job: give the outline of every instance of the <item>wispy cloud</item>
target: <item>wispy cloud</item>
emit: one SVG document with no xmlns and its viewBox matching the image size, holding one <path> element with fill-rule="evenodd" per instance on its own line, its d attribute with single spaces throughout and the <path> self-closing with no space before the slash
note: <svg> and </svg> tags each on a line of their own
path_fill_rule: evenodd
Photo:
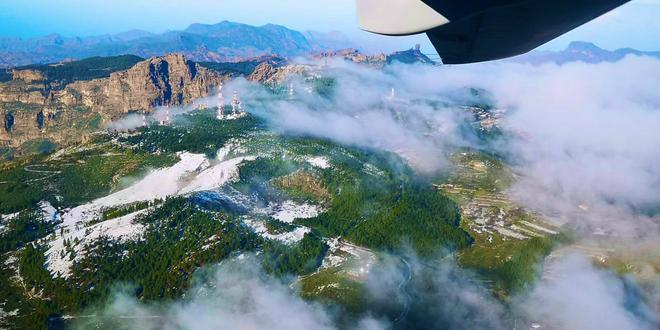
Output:
<svg viewBox="0 0 660 330">
<path fill-rule="evenodd" d="M 333 329 L 334 325 L 329 312 L 317 304 L 307 302 L 298 297 L 285 285 L 265 275 L 254 257 L 250 256 L 242 259 L 232 259 L 198 273 L 197 281 L 185 299 L 164 305 L 144 304 L 139 302 L 131 296 L 119 292 L 109 304 L 98 312 L 98 316 L 92 319 L 82 319 L 73 326 L 84 328 L 95 325 L 128 327 L 132 329 Z"/>
<path fill-rule="evenodd" d="M 391 67 L 383 71 L 341 63 L 325 74 L 336 79 L 336 90 L 330 99 L 298 92 L 296 100 L 286 101 L 268 99 L 266 103 L 253 105 L 251 111 L 270 120 L 278 131 L 326 138 L 342 143 L 397 152 L 422 171 L 432 171 L 445 168 L 447 153 L 457 147 L 474 146 L 474 137 L 461 128 L 468 115 L 459 105 L 471 102 L 467 88 L 480 88 L 489 92 L 496 107 L 508 110 L 509 114 L 502 122 L 504 129 L 513 137 L 499 147 L 523 177 L 512 189 L 520 201 L 549 215 L 558 214 L 594 228 L 614 223 L 623 224 L 616 230 L 633 235 L 656 228 L 658 219 L 644 216 L 645 211 L 660 206 L 660 171 L 656 170 L 660 159 L 660 135 L 657 130 L 660 125 L 660 100 L 657 96 L 660 84 L 660 61 L 652 58 L 630 57 L 618 62 L 597 64 L 573 63 L 560 66 L 552 64 L 536 66 L 503 62 L 464 66 L 429 67 L 404 65 Z M 395 89 L 396 97 L 389 100 L 387 96 L 391 88 Z"/>
</svg>

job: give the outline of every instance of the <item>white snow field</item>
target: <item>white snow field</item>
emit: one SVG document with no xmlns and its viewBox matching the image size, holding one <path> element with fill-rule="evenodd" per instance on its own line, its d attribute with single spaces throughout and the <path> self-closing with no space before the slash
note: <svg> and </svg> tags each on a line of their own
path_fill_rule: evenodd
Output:
<svg viewBox="0 0 660 330">
<path fill-rule="evenodd" d="M 326 169 L 331 167 L 330 161 L 325 157 L 321 156 L 316 156 L 314 157 L 308 158 L 306 161 L 310 164 L 314 166 L 322 169 Z"/>
<path fill-rule="evenodd" d="M 134 239 L 139 239 L 143 229 L 143 225 L 132 222 L 138 214 L 146 213 L 147 208 L 118 218 L 112 219 L 87 227 L 78 227 L 59 237 L 49 243 L 49 248 L 46 253 L 47 261 L 47 267 L 53 275 L 60 276 L 66 278 L 70 275 L 70 270 L 75 260 L 82 258 L 85 253 L 84 246 L 102 237 L 115 238 L 124 241 Z M 75 253 L 75 258 L 70 258 L 67 254 L 62 254 L 65 250 L 64 239 L 69 241 Z"/>
<path fill-rule="evenodd" d="M 63 248 L 64 239 L 72 241 L 76 238 L 80 241 L 87 241 L 103 236 L 125 239 L 137 239 L 144 228 L 131 222 L 139 212 L 133 213 L 116 219 L 108 220 L 92 226 L 86 226 L 86 223 L 98 218 L 105 208 L 131 204 L 137 202 L 165 198 L 169 196 L 182 195 L 218 188 L 227 183 L 238 178 L 238 167 L 244 161 L 254 159 L 250 157 L 239 157 L 223 161 L 211 166 L 205 155 L 183 152 L 178 154 L 179 161 L 172 166 L 155 170 L 129 187 L 93 201 L 76 207 L 67 211 L 61 215 L 62 222 L 57 233 L 58 237 L 49 243 L 50 247 L 46 254 L 48 269 L 54 274 L 59 274 L 66 277 L 73 262 L 60 255 Z M 44 215 L 52 210 L 43 204 Z M 81 249 L 84 244 L 80 243 L 76 248 Z"/>
<path fill-rule="evenodd" d="M 274 212 L 271 216 L 276 219 L 283 222 L 290 223 L 297 219 L 302 219 L 313 218 L 317 216 L 321 213 L 320 207 L 315 205 L 305 203 L 303 204 L 298 204 L 292 201 L 286 201 L 279 205 L 274 208 Z"/>
<path fill-rule="evenodd" d="M 249 217 L 243 217 L 242 219 L 244 223 L 254 230 L 255 233 L 267 239 L 276 240 L 282 242 L 286 244 L 293 244 L 298 242 L 303 239 L 305 234 L 311 231 L 308 227 L 300 226 L 296 227 L 293 231 L 275 234 L 269 233 L 267 228 L 261 220 L 254 219 L 248 216 Z"/>
</svg>

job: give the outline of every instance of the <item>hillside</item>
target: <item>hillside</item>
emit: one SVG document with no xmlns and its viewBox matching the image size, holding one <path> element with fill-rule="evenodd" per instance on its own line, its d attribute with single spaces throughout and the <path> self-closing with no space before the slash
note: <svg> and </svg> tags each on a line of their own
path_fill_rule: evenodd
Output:
<svg viewBox="0 0 660 330">
<path fill-rule="evenodd" d="M 495 319 L 470 323 L 467 328 L 532 328 L 551 323 L 551 319 L 518 313 L 518 303 L 544 278 L 559 274 L 551 260 L 575 243 L 577 232 L 517 199 L 511 189 L 524 179 L 519 162 L 497 147 L 521 134 L 506 127 L 516 110 L 498 105 L 490 90 L 460 84 L 439 95 L 400 87 L 406 76 L 396 71 L 438 69 L 404 62 L 425 63 L 425 58 L 415 48 L 390 55 L 366 56 L 352 49 L 316 54 L 318 62 L 294 63 L 272 55 L 234 63 L 194 62 L 179 54 L 151 57 L 121 71 L 121 58 L 95 59 L 102 73 L 74 61 L 61 70 L 54 66 L 37 66 L 12 72 L 12 80 L 0 84 L 6 146 L 0 166 L 0 282 L 0 328 L 133 328 L 138 321 L 150 328 L 189 327 L 178 323 L 176 308 L 196 304 L 200 296 L 241 308 L 237 313 L 272 312 L 278 320 L 280 310 L 253 297 L 286 296 L 275 305 L 293 304 L 327 310 L 337 328 L 351 328 L 366 318 L 380 320 L 393 328 L 444 328 L 483 313 L 485 303 L 502 311 Z M 658 267 L 657 254 L 641 254 L 626 247 L 626 256 L 604 244 L 619 236 L 602 236 L 602 248 L 585 247 L 598 266 L 622 270 L 623 277 L 649 274 L 648 267 Z M 221 82 L 224 97 L 207 98 Z M 435 157 L 447 162 L 431 168 Z M 377 134 L 364 139 L 359 131 Z M 446 142 L 470 139 L 470 144 Z"/>
<path fill-rule="evenodd" d="M 456 205 L 426 182 L 413 179 L 414 172 L 399 158 L 391 154 L 346 147 L 316 139 L 291 137 L 270 133 L 262 121 L 251 116 L 225 121 L 216 119 L 215 111 L 202 110 L 176 116 L 170 125 L 152 125 L 127 133 L 99 135 L 90 141 L 52 154 L 4 164 L 0 177 L 0 197 L 5 202 L 0 207 L 0 262 L 7 266 L 0 275 L 0 301 L 3 310 L 17 312 L 0 318 L 0 327 L 10 324 L 43 328 L 55 321 L 69 322 L 88 321 L 59 317 L 84 313 L 85 309 L 111 298 L 115 282 L 124 281 L 136 284 L 135 297 L 145 301 L 160 301 L 182 297 L 192 285 L 191 277 L 202 266 L 228 260 L 236 256 L 258 252 L 259 262 L 270 276 L 286 280 L 338 267 L 350 269 L 355 260 L 370 267 L 375 250 L 403 251 L 406 240 L 422 255 L 430 255 L 438 248 L 463 249 L 471 244 L 471 238 L 460 226 Z M 39 295 L 32 296 L 24 285 L 41 288 Z M 348 285 L 361 287 L 364 278 L 352 278 Z M 312 293 L 315 289 L 306 294 L 310 299 L 325 299 Z M 363 257 L 346 257 L 357 249 Z M 26 226 L 35 227 L 35 231 L 22 231 Z M 418 209 L 419 202 L 430 207 Z"/>
</svg>

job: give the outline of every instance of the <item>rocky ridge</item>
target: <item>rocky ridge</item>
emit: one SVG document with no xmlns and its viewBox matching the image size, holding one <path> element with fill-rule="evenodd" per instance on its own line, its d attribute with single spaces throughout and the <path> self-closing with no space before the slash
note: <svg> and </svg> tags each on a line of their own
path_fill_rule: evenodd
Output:
<svg viewBox="0 0 660 330">
<path fill-rule="evenodd" d="M 197 98 L 209 95 L 226 77 L 212 70 L 207 69 L 179 54 L 172 54 L 160 57 L 156 57 L 140 62 L 128 70 L 111 73 L 109 77 L 84 81 L 77 81 L 61 86 L 53 85 L 42 73 L 32 70 L 14 70 L 12 81 L 0 85 L 0 115 L 4 123 L 4 129 L 0 130 L 0 146 L 18 147 L 27 141 L 42 138 L 65 144 L 76 135 L 67 132 L 99 130 L 105 124 L 130 112 L 150 112 L 157 106 L 186 104 Z"/>
<path fill-rule="evenodd" d="M 83 139 L 85 135 L 103 128 L 109 123 L 131 113 L 148 113 L 160 106 L 170 105 L 174 106 L 192 103 L 196 99 L 210 95 L 222 82 L 238 76 L 245 76 L 247 80 L 264 84 L 282 84 L 292 76 L 298 76 L 308 79 L 320 78 L 328 60 L 342 60 L 379 68 L 395 62 L 412 63 L 434 63 L 417 49 L 413 49 L 388 55 L 383 54 L 371 56 L 362 54 L 357 49 L 345 49 L 339 51 L 318 53 L 311 58 L 315 62 L 304 64 L 289 63 L 287 59 L 279 56 L 261 56 L 238 62 L 213 63 L 192 61 L 182 54 L 172 54 L 143 60 L 138 57 L 125 57 L 93 58 L 79 61 L 13 69 L 9 78 L 6 74 L 0 81 L 0 119 L 4 124 L 4 129 L 0 129 L 0 158 L 3 154 L 2 148 L 24 149 L 24 144 L 33 141 L 45 141 L 59 145 L 66 145 Z M 99 79 L 98 70 L 105 70 Z"/>
</svg>

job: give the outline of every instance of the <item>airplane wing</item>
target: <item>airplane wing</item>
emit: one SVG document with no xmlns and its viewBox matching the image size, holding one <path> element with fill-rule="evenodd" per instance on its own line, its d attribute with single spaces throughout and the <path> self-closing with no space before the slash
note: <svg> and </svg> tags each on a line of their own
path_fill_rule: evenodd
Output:
<svg viewBox="0 0 660 330">
<path fill-rule="evenodd" d="M 631 0 L 426 0 L 357 0 L 358 15 L 361 28 L 367 31 L 387 35 L 407 35 L 426 32 L 444 64 L 458 64 L 479 62 L 499 59 L 523 54 Z"/>
</svg>

